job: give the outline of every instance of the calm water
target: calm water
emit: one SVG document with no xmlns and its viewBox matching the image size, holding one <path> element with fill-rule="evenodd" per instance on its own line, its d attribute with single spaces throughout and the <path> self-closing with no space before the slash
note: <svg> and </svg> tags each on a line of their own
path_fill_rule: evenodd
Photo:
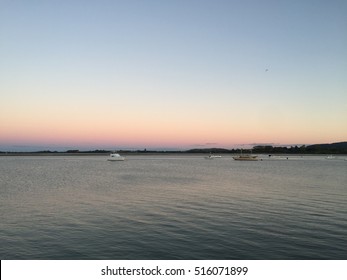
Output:
<svg viewBox="0 0 347 280">
<path fill-rule="evenodd" d="M 126 162 L 108 162 L 103 156 L 57 157 L 0 157 L 0 259 L 347 259 L 347 162 L 342 159 L 327 160 L 322 157 L 291 157 L 287 160 L 266 160 L 255 162 L 238 162 L 229 157 L 207 161 L 201 156 L 130 156 Z"/>
</svg>

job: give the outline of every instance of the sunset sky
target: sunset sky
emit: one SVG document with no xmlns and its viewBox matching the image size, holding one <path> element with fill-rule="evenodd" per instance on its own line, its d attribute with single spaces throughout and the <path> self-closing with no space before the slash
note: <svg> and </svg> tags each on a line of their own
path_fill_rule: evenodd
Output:
<svg viewBox="0 0 347 280">
<path fill-rule="evenodd" d="M 0 150 L 84 148 L 118 148 L 141 149 L 145 148 L 186 149 L 201 147 L 220 147 L 229 148 L 243 145 L 272 143 L 276 145 L 326 143 L 347 141 L 347 0 L 244 1 L 238 0 L 173 0 L 169 1 L 131 0 L 122 1 L 112 0 L 85 1 L 67 0 L 54 1 L 46 0 L 0 0 Z"/>
</svg>

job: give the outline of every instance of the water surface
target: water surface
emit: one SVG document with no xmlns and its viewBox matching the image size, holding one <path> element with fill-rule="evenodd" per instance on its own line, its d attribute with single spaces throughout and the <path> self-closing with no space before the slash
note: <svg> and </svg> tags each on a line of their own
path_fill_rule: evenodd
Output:
<svg viewBox="0 0 347 280">
<path fill-rule="evenodd" d="M 77 156 L 69 157 L 59 156 L 19 157 L 0 157 L 0 259 L 347 259 L 347 162 L 340 158 L 330 160 L 317 156 L 291 157 L 287 160 L 269 160 L 265 156 L 263 161 L 251 162 L 239 162 L 226 155 L 220 159 L 206 160 L 201 156 L 128 156 L 125 162 L 109 162 L 102 156 Z"/>
</svg>

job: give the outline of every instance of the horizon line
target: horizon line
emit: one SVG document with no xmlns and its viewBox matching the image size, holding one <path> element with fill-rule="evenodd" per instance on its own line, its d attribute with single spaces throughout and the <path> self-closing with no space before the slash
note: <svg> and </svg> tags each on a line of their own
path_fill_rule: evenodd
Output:
<svg viewBox="0 0 347 280">
<path fill-rule="evenodd" d="M 28 153 L 51 152 L 55 152 L 59 153 L 72 151 L 77 152 L 90 152 L 103 151 L 107 152 L 112 151 L 121 151 L 134 152 L 138 151 L 151 152 L 182 152 L 192 150 L 211 150 L 215 149 L 232 150 L 238 150 L 248 147 L 245 149 L 252 149 L 256 146 L 288 147 L 298 147 L 314 145 L 319 145 L 340 143 L 347 142 L 347 141 L 338 141 L 340 142 L 322 143 L 309 144 L 299 143 L 291 144 L 269 143 L 258 143 L 240 144 L 236 144 L 229 148 L 221 146 L 208 147 L 204 146 L 194 145 L 190 148 L 168 147 L 145 147 L 141 146 L 135 147 L 93 147 L 82 147 L 77 145 L 68 147 L 64 146 L 54 146 L 26 145 L 0 145 L 0 153 Z"/>
</svg>

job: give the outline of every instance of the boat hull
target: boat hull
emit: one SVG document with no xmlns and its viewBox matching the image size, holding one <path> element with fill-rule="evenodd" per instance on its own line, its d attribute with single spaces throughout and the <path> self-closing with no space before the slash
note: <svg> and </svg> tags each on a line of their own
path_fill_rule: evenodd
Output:
<svg viewBox="0 0 347 280">
<path fill-rule="evenodd" d="M 205 159 L 210 159 L 221 158 L 221 156 L 206 156 Z"/>
<path fill-rule="evenodd" d="M 118 159 L 112 158 L 106 159 L 109 161 L 123 161 L 126 159 L 124 158 L 116 158 Z"/>
<path fill-rule="evenodd" d="M 256 156 L 248 157 L 244 156 L 240 156 L 238 157 L 233 157 L 234 160 L 243 161 L 258 161 L 258 158 Z"/>
</svg>

